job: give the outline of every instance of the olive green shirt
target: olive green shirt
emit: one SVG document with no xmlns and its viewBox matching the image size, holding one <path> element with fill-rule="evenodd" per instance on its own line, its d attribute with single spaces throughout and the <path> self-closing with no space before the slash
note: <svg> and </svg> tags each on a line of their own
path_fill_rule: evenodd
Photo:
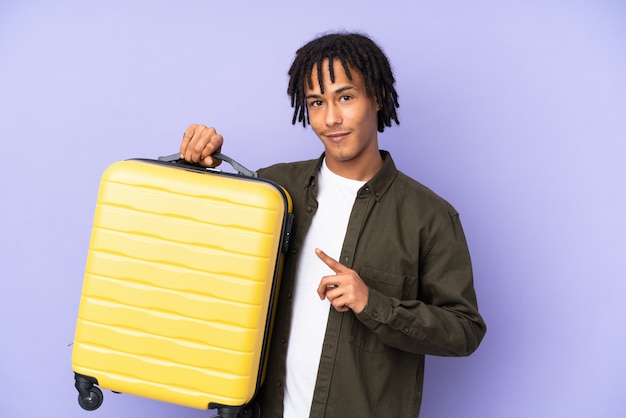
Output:
<svg viewBox="0 0 626 418">
<path fill-rule="evenodd" d="M 427 188 L 397 170 L 390 155 L 382 150 L 384 164 L 377 174 L 361 188 L 357 194 L 349 221 L 339 262 L 355 270 L 369 287 L 369 305 L 359 314 L 338 312 L 331 307 L 320 358 L 310 358 L 319 365 L 310 416 L 315 418 L 380 417 L 418 417 L 422 396 L 425 355 L 462 356 L 471 354 L 478 346 L 487 329 L 478 311 L 469 253 L 458 214 L 452 206 Z M 317 160 L 280 164 L 259 170 L 259 175 L 284 186 L 293 199 L 295 220 L 282 278 L 265 380 L 256 399 L 264 418 L 282 417 L 286 359 L 291 307 L 297 261 L 303 241 L 317 208 L 317 178 L 324 155 Z"/>
</svg>

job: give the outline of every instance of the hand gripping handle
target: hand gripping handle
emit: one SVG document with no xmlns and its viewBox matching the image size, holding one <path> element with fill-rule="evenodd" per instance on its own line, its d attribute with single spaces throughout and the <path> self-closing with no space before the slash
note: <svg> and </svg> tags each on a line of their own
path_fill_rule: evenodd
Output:
<svg viewBox="0 0 626 418">
<path fill-rule="evenodd" d="M 241 175 L 251 177 L 258 177 L 257 172 L 249 169 L 244 166 L 228 156 L 221 153 L 217 152 L 212 154 L 212 156 L 228 163 Z M 170 155 L 158 157 L 158 161 L 171 162 L 181 162 L 180 154 L 172 154 Z"/>
</svg>

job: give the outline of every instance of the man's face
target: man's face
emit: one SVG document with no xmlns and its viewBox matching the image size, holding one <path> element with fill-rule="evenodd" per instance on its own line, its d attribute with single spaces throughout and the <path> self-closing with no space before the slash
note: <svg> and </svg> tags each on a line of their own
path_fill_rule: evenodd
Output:
<svg viewBox="0 0 626 418">
<path fill-rule="evenodd" d="M 377 139 L 377 115 L 378 107 L 373 96 L 367 96 L 363 77 L 356 69 L 350 68 L 352 80 L 348 78 L 341 64 L 337 59 L 333 63 L 335 82 L 331 82 L 327 59 L 322 63 L 322 78 L 325 91 L 322 95 L 317 74 L 317 65 L 313 69 L 312 74 L 313 88 L 309 88 L 308 83 L 305 83 L 305 95 L 310 124 L 312 128 L 325 146 L 327 164 L 332 171 L 350 178 L 355 178 L 364 174 L 358 172 L 370 164 L 374 164 L 377 169 L 380 158 Z"/>
</svg>

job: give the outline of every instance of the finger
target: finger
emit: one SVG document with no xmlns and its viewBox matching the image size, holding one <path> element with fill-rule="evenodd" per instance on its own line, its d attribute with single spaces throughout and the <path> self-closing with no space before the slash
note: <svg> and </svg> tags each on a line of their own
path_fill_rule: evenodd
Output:
<svg viewBox="0 0 626 418">
<path fill-rule="evenodd" d="M 337 261 L 331 257 L 326 254 L 325 252 L 318 248 L 316 248 L 315 251 L 317 256 L 332 270 L 337 273 L 345 272 L 347 268 Z"/>
<path fill-rule="evenodd" d="M 202 125 L 191 124 L 184 134 L 180 148 L 180 156 L 187 161 L 201 164 L 208 167 L 215 167 L 220 165 L 222 161 L 212 156 L 215 152 L 219 152 L 223 144 L 223 136 L 216 131 L 215 128 Z"/>
<path fill-rule="evenodd" d="M 206 146 L 210 143 L 212 138 L 215 133 L 215 129 L 203 126 L 196 130 L 196 133 L 192 139 L 191 145 L 191 149 L 190 158 L 194 162 L 202 163 L 202 154 Z"/>
<path fill-rule="evenodd" d="M 223 136 L 215 132 L 211 137 L 210 135 L 209 141 L 203 148 L 200 154 L 199 161 L 202 164 L 208 167 L 216 167 L 221 164 L 222 160 L 221 160 L 212 156 L 215 152 L 220 152 L 223 142 Z"/>
<path fill-rule="evenodd" d="M 208 128 L 203 125 L 194 125 L 196 124 L 190 126 L 185 135 L 183 140 L 187 140 L 185 148 L 182 157 L 187 161 L 197 163 L 200 159 L 202 149 L 204 146 L 204 142 L 207 141 L 210 133 Z"/>
<path fill-rule="evenodd" d="M 185 130 L 180 146 L 180 150 L 179 150 L 181 158 L 185 158 L 185 153 L 186 155 L 187 148 L 193 136 L 193 134 L 197 127 L 197 125 L 193 124 L 192 124 Z"/>
<path fill-rule="evenodd" d="M 317 292 L 321 300 L 326 299 L 328 292 L 334 289 L 337 289 L 339 285 L 337 282 L 337 276 L 325 276 L 320 282 L 318 286 Z"/>
<path fill-rule="evenodd" d="M 327 298 L 330 302 L 333 307 L 339 312 L 345 312 L 350 310 L 349 302 L 349 298 L 339 289 L 335 290 L 336 289 L 331 289 L 327 294 Z"/>
<path fill-rule="evenodd" d="M 199 162 L 200 164 L 206 167 L 216 167 L 220 165 L 222 161 L 222 160 L 219 159 L 212 156 L 209 156 L 205 157 L 201 157 L 200 161 Z"/>
<path fill-rule="evenodd" d="M 350 308 L 346 305 L 342 305 L 336 306 L 334 303 L 333 306 L 338 312 L 346 312 L 350 310 Z"/>
</svg>

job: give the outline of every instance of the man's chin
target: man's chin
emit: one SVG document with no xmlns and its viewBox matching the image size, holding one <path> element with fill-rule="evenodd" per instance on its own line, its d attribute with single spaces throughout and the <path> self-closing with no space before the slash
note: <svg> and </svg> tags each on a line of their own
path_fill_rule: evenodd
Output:
<svg viewBox="0 0 626 418">
<path fill-rule="evenodd" d="M 350 154 L 344 153 L 330 152 L 329 153 L 327 149 L 325 154 L 327 159 L 331 159 L 336 162 L 341 163 L 349 162 L 349 161 L 353 160 L 354 157 Z"/>
<path fill-rule="evenodd" d="M 349 161 L 355 157 L 341 144 L 324 143 L 325 148 L 325 152 L 326 158 L 332 159 L 338 162 L 344 162 Z"/>
</svg>

